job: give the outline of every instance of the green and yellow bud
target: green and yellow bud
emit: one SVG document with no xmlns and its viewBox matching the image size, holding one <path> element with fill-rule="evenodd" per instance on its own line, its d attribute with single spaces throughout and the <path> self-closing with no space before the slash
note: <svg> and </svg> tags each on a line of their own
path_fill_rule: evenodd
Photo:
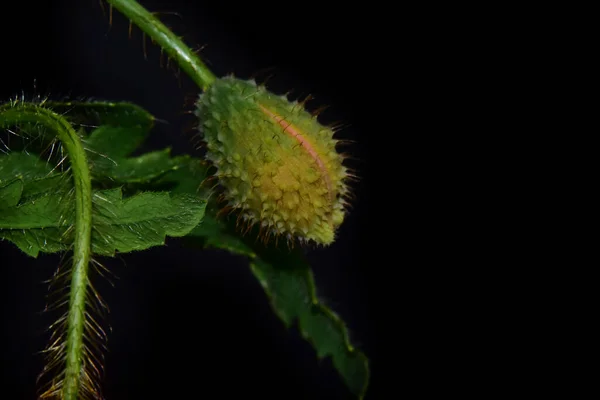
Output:
<svg viewBox="0 0 600 400">
<path fill-rule="evenodd" d="M 342 165 L 343 157 L 337 152 L 333 129 L 322 125 L 297 101 L 290 102 L 285 96 L 278 96 L 252 81 L 246 81 L 230 77 L 226 77 L 215 81 L 199 98 L 196 113 L 200 120 L 200 129 L 207 146 L 207 156 L 217 169 L 216 174 L 230 206 L 241 211 L 243 217 L 252 224 L 259 224 L 263 232 L 327 245 L 334 241 L 336 230 L 343 221 L 345 212 L 344 198 L 348 190 L 345 180 L 347 173 L 346 167 Z"/>
</svg>

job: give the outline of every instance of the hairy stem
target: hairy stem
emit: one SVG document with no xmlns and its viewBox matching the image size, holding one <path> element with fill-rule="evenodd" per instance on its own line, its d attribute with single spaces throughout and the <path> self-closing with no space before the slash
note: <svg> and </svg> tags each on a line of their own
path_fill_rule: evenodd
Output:
<svg viewBox="0 0 600 400">
<path fill-rule="evenodd" d="M 62 387 L 64 400 L 76 400 L 81 383 L 82 376 L 83 338 L 85 322 L 85 301 L 88 282 L 88 268 L 91 252 L 92 204 L 91 179 L 84 148 L 78 135 L 69 123 L 61 116 L 47 109 L 29 104 L 24 104 L 14 108 L 0 108 L 0 126 L 17 125 L 24 123 L 34 123 L 43 126 L 56 133 L 59 139 L 66 150 L 70 161 L 74 182 L 76 207 L 75 228 L 75 236 L 68 316 L 67 321 L 67 338 L 65 360 L 65 375 Z"/>
<path fill-rule="evenodd" d="M 216 78 L 215 76 L 194 52 L 168 28 L 151 13 L 134 0 L 106 0 L 113 6 L 126 16 L 137 26 L 154 40 L 165 50 L 202 90 L 206 90 Z"/>
</svg>

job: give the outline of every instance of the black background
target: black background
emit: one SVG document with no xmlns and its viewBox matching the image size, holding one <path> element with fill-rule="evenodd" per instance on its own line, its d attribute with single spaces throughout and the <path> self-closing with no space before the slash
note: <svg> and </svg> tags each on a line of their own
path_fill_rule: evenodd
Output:
<svg viewBox="0 0 600 400">
<path fill-rule="evenodd" d="M 312 347 L 302 339 L 295 328 L 287 330 L 270 309 L 263 291 L 241 258 L 220 252 L 186 249 L 176 240 L 168 240 L 167 246 L 103 261 L 116 275 L 115 288 L 96 276 L 96 284 L 111 310 L 106 326 L 111 325 L 103 391 L 108 400 L 158 398 L 236 398 L 240 396 L 267 399 L 352 399 L 328 359 L 318 361 Z M 358 141 L 348 149 L 356 159 L 350 163 L 362 180 L 353 188 L 357 198 L 332 247 L 306 250 L 315 274 L 319 297 L 346 320 L 353 340 L 372 360 L 372 378 L 367 400 L 387 398 L 378 394 L 381 367 L 377 339 L 375 278 L 382 268 L 393 269 L 396 261 L 386 260 L 386 248 L 375 247 L 383 233 L 376 225 L 384 212 L 376 203 L 372 153 L 378 133 L 372 111 L 378 107 L 380 92 L 372 88 L 371 79 L 396 68 L 377 69 L 377 55 L 391 50 L 378 48 L 376 15 L 386 11 L 349 4 L 331 9 L 319 1 L 270 4 L 191 1 L 142 1 L 150 11 L 178 12 L 181 17 L 164 13 L 161 18 L 191 46 L 204 46 L 201 56 L 217 76 L 233 73 L 244 79 L 256 75 L 259 81 L 268 77 L 271 90 L 280 94 L 291 90 L 294 97 L 315 96 L 308 108 L 330 105 L 320 119 L 326 123 L 340 121 L 347 124 L 340 137 Z M 127 38 L 128 21 L 114 10 L 112 27 L 97 0 L 60 1 L 36 3 L 17 2 L 11 11 L 3 11 L 0 32 L 3 41 L 1 91 L 2 101 L 23 93 L 26 99 L 35 96 L 124 100 L 139 104 L 165 123 L 157 124 L 147 145 L 148 150 L 172 146 L 175 153 L 200 154 L 191 144 L 193 119 L 184 113 L 199 91 L 188 78 L 160 65 L 160 51 L 148 41 L 145 58 L 141 32 L 134 27 L 132 40 Z M 51 277 L 61 257 L 42 255 L 36 260 L 22 255 L 11 243 L 0 243 L 2 287 L 0 297 L 3 325 L 0 332 L 2 391 L 12 399 L 35 399 L 35 378 L 43 366 L 39 352 L 46 344 L 46 328 L 54 316 L 43 312 L 46 286 L 42 281 Z"/>
</svg>

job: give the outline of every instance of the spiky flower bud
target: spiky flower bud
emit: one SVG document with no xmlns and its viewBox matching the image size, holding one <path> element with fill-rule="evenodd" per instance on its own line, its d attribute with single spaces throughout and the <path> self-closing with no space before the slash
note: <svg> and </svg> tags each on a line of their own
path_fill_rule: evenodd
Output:
<svg viewBox="0 0 600 400">
<path fill-rule="evenodd" d="M 263 232 L 327 245 L 334 241 L 336 229 L 344 219 L 344 198 L 348 190 L 344 181 L 347 173 L 342 157 L 337 151 L 332 129 L 322 125 L 297 101 L 290 102 L 287 97 L 275 95 L 253 81 L 246 81 L 230 77 L 226 77 L 215 81 L 198 100 L 196 113 L 200 120 L 200 128 L 207 146 L 207 157 L 217 168 L 217 175 L 230 206 L 241 210 L 242 216 L 252 224 L 259 223 Z"/>
</svg>

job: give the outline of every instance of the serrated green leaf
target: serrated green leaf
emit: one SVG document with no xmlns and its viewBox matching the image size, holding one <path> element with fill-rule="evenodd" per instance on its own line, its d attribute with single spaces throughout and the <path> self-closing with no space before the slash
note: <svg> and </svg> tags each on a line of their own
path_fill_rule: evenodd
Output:
<svg viewBox="0 0 600 400">
<path fill-rule="evenodd" d="M 154 117 L 138 106 L 128 103 L 114 103 L 92 102 L 90 103 L 51 103 L 49 107 L 67 112 L 71 121 L 79 121 L 86 126 L 95 125 L 85 142 L 91 172 L 95 180 L 109 181 L 115 184 L 130 183 L 143 183 L 154 179 L 169 171 L 177 168 L 181 161 L 179 157 L 171 157 L 170 148 L 151 152 L 135 157 L 129 157 L 146 138 L 154 123 Z"/>
<path fill-rule="evenodd" d="M 145 192 L 123 199 L 121 188 L 97 192 L 93 196 L 94 206 L 94 230 L 92 234 L 92 251 L 96 254 L 114 256 L 115 252 L 127 252 L 141 250 L 151 247 L 164 244 L 165 236 L 180 237 L 186 235 L 200 222 L 204 214 L 206 203 L 195 196 L 185 195 L 177 195 L 171 196 L 166 192 Z"/>
<path fill-rule="evenodd" d="M 201 222 L 206 203 L 195 196 L 182 194 L 171 196 L 166 192 L 144 192 L 123 200 L 120 188 L 110 190 L 96 191 L 93 196 L 94 202 L 92 248 L 93 254 L 113 256 L 117 250 L 121 253 L 145 249 L 150 247 L 164 244 L 165 236 L 178 237 L 184 236 Z M 37 258 L 39 251 L 49 253 L 68 249 L 72 241 L 70 226 L 73 220 L 73 210 L 72 197 L 66 191 L 29 198 L 30 199 L 14 207 L 3 209 L 0 213 L 0 238 L 11 241 L 27 254 Z"/>
<path fill-rule="evenodd" d="M 196 194 L 202 198 L 208 199 L 211 192 L 210 187 L 203 185 L 204 182 L 209 175 L 209 166 L 205 161 L 185 155 L 179 158 L 179 165 L 174 169 L 166 173 L 159 179 L 155 183 L 159 185 L 163 184 L 169 186 L 171 193 L 181 193 Z"/>
<path fill-rule="evenodd" d="M 192 230 L 188 236 L 203 239 L 203 247 L 211 247 L 226 250 L 236 254 L 243 255 L 253 258 L 256 255 L 251 247 L 239 239 L 239 237 L 227 230 L 227 227 L 213 215 L 206 213 L 201 223 Z"/>
<path fill-rule="evenodd" d="M 70 198 L 62 188 L 67 176 L 53 172 L 49 164 L 39 159 L 37 155 L 23 152 L 12 152 L 0 157 L 0 182 L 12 182 L 0 190 L 0 238 L 12 242 L 20 249 L 30 256 L 37 257 L 40 251 L 50 253 L 68 249 L 68 239 L 65 235 L 68 230 L 71 209 Z"/>
<path fill-rule="evenodd" d="M 65 229 L 53 228 L 36 228 L 38 229 L 18 230 L 0 230 L 0 239 L 7 240 L 14 244 L 22 251 L 26 254 L 32 257 L 37 258 L 40 252 L 49 254 L 67 250 L 69 246 L 65 244 L 61 237 L 66 231 Z"/>
<path fill-rule="evenodd" d="M 16 179 L 11 182 L 6 183 L 5 185 L 0 187 L 0 210 L 7 208 L 16 206 L 17 205 L 22 194 L 23 188 L 23 181 L 19 179 Z"/>
<path fill-rule="evenodd" d="M 242 239 L 232 231 L 231 227 L 218 220 L 208 213 L 200 225 L 189 234 L 203 238 L 205 246 L 223 249 L 249 257 L 251 269 L 270 299 L 274 311 L 289 328 L 294 321 L 298 321 L 298 327 L 303 337 L 313 345 L 319 358 L 331 356 L 334 365 L 350 390 L 359 398 L 363 397 L 368 386 L 369 374 L 368 360 L 364 354 L 353 347 L 349 341 L 348 332 L 342 320 L 331 310 L 319 302 L 315 290 L 314 279 L 309 266 L 298 252 L 290 252 L 282 249 L 272 248 L 266 250 L 258 245 Z"/>
<path fill-rule="evenodd" d="M 115 159 L 104 156 L 90 156 L 91 160 L 91 171 L 94 176 L 99 179 L 108 179 L 113 182 L 118 183 L 143 183 L 148 182 L 162 175 L 167 172 L 178 168 L 181 162 L 181 157 L 171 157 L 169 148 L 163 150 L 150 152 L 134 158 L 119 158 Z"/>
<path fill-rule="evenodd" d="M 91 149 L 101 155 L 106 155 L 112 158 L 126 157 L 137 149 L 146 138 L 154 123 L 154 117 L 142 108 L 132 103 L 122 102 L 115 103 L 109 102 L 95 102 L 46 102 L 45 106 L 61 114 L 66 114 L 71 122 L 88 127 L 93 125 L 95 128 L 86 140 L 86 148 Z"/>
<path fill-rule="evenodd" d="M 351 392 L 360 398 L 364 396 L 368 385 L 369 375 L 368 360 L 364 354 L 353 347 L 350 342 L 347 329 L 340 317 L 320 302 L 316 296 L 314 280 L 311 270 L 299 255 L 279 253 L 274 259 L 266 259 L 262 256 L 254 258 L 251 263 L 252 270 L 269 296 L 275 313 L 285 322 L 288 327 L 296 320 L 302 336 L 312 344 L 316 351 L 319 358 L 331 356 L 334 365 L 344 380 Z"/>
<path fill-rule="evenodd" d="M 70 244 L 69 229 L 72 219 L 72 197 L 65 193 L 60 194 L 48 194 L 27 200 L 13 207 L 3 209 L 0 213 L 0 238 L 11 241 L 27 254 L 36 258 L 40 251 L 50 253 L 66 250 Z"/>
<path fill-rule="evenodd" d="M 0 229 L 23 229 L 38 228 L 57 227 L 62 225 L 61 219 L 64 219 L 64 213 L 67 208 L 67 203 L 70 199 L 60 195 L 54 195 L 50 194 L 19 204 L 18 206 L 2 210 L 0 214 Z"/>
<path fill-rule="evenodd" d="M 19 152 L 12 152 L 6 155 L 0 156 L 0 186 L 7 182 L 11 182 L 16 179 L 22 182 L 22 189 L 21 198 L 26 199 L 33 196 L 37 196 L 49 192 L 58 193 L 69 189 L 68 183 L 71 175 L 64 173 L 59 173 L 53 170 L 49 164 L 41 160 L 34 154 Z"/>
<path fill-rule="evenodd" d="M 37 155 L 23 152 L 12 152 L 8 154 L 0 156 L 0 185 L 4 182 L 11 181 L 16 178 L 21 179 L 25 181 L 33 179 L 45 177 L 52 173 L 52 167 L 44 161 L 40 160 Z"/>
<path fill-rule="evenodd" d="M 50 192 L 57 193 L 63 193 L 69 190 L 72 186 L 69 174 L 65 173 L 58 174 L 53 174 L 47 177 L 43 178 L 29 180 L 24 183 L 22 198 L 27 198 L 41 195 Z"/>
<path fill-rule="evenodd" d="M 369 369 L 368 360 L 364 354 L 352 346 L 349 340 L 347 329 L 341 319 L 331 310 L 318 301 L 316 296 L 313 276 L 309 266 L 300 253 L 296 251 L 271 247 L 266 248 L 251 234 L 245 239 L 236 231 L 234 225 L 216 217 L 217 206 L 210 202 L 202 222 L 189 233 L 188 238 L 196 238 L 201 240 L 203 246 L 222 249 L 249 257 L 252 271 L 261 284 L 270 300 L 274 311 L 288 327 L 296 320 L 302 336 L 312 344 L 319 357 L 331 356 L 334 365 L 349 389 L 359 398 L 363 398 L 367 388 L 369 379 Z M 174 179 L 177 183 L 177 190 L 194 193 L 206 176 L 206 166 L 199 161 L 194 164 L 191 160 L 190 169 L 182 168 L 172 173 L 166 174 L 161 180 Z"/>
</svg>

